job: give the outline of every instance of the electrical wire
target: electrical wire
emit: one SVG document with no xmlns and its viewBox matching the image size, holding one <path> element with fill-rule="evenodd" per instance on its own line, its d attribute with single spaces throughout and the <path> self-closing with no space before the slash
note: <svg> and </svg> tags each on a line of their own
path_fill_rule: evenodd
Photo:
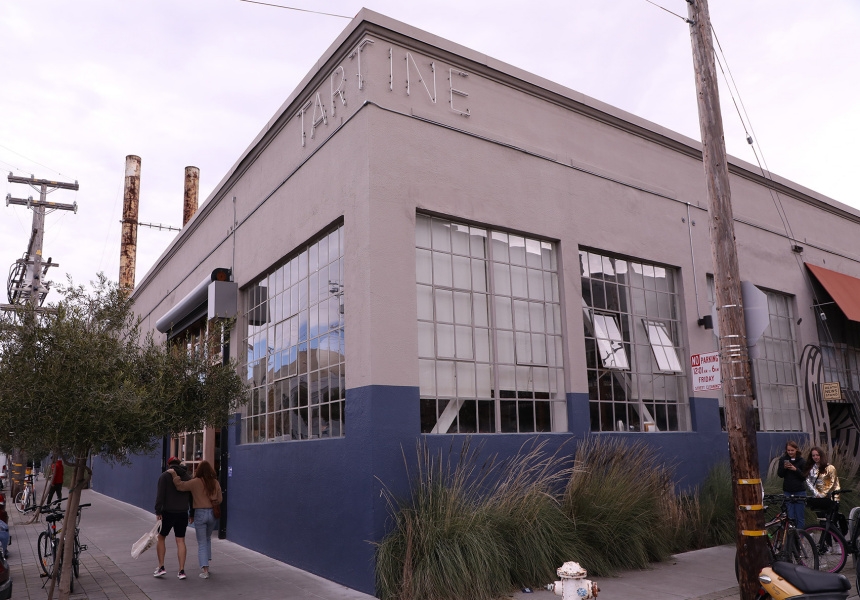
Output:
<svg viewBox="0 0 860 600">
<path fill-rule="evenodd" d="M 645 0 L 646 2 L 679 18 L 688 24 L 692 24 L 691 20 L 668 9 L 656 3 L 651 0 Z"/>
<path fill-rule="evenodd" d="M 336 14 L 328 13 L 306 9 L 299 8 L 274 4 L 252 0 L 239 0 L 242 2 L 252 3 L 262 5 L 309 13 L 348 19 L 352 20 L 352 17 Z"/>
<path fill-rule="evenodd" d="M 755 132 L 724 52 L 719 41 L 715 28 L 711 25 L 711 29 L 718 51 L 714 53 L 716 61 L 722 73 L 740 121 L 746 135 L 746 141 L 750 146 L 762 176 L 771 183 L 775 183 L 768 167 L 760 144 L 755 141 Z M 765 186 L 768 190 L 777 213 L 781 221 L 802 278 L 806 282 L 813 300 L 813 307 L 820 305 L 815 286 L 798 253 L 794 251 L 797 241 L 793 233 L 788 216 L 779 194 L 772 186 Z M 826 321 L 818 321 L 831 345 L 834 345 L 834 338 Z M 645 1 L 691 24 L 691 21 L 649 0 Z"/>
<path fill-rule="evenodd" d="M 70 178 L 70 177 L 60 172 L 34 160 L 4 145 L 0 144 L 0 148 L 2 148 L 27 160 L 48 170 L 61 176 L 66 178 Z M 13 167 L 17 170 L 22 172 L 26 172 L 25 170 L 17 167 Z"/>
</svg>

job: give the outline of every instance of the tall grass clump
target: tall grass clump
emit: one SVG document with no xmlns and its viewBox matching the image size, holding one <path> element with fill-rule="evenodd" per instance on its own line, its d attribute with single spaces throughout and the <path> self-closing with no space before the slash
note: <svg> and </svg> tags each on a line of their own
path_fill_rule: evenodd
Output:
<svg viewBox="0 0 860 600">
<path fill-rule="evenodd" d="M 698 507 L 698 512 L 691 511 L 689 528 L 694 534 L 690 544 L 691 548 L 700 548 L 726 544 L 734 542 L 736 538 L 736 519 L 734 502 L 731 484 L 731 471 L 728 463 L 723 462 L 715 465 L 709 472 L 698 491 L 696 503 Z"/>
<path fill-rule="evenodd" d="M 521 451 L 506 463 L 500 465 L 500 478 L 496 479 L 487 499 L 487 507 L 507 546 L 509 581 L 512 587 L 534 587 L 555 580 L 557 567 L 588 550 L 575 535 L 574 524 L 561 508 L 560 497 L 573 471 L 565 464 L 570 458 L 560 454 L 561 450 L 551 455 L 544 451 L 544 443 L 521 447 Z"/>
<path fill-rule="evenodd" d="M 576 455 L 576 466 L 572 473 L 563 497 L 563 510 L 573 522 L 578 540 L 589 552 L 576 557 L 590 574 L 596 576 L 612 575 L 619 569 L 645 568 L 653 561 L 664 560 L 672 553 L 673 538 L 665 533 L 666 515 L 678 510 L 671 477 L 671 470 L 658 463 L 654 455 L 646 445 L 640 442 L 629 443 L 615 438 L 591 437 L 579 444 Z"/>
<path fill-rule="evenodd" d="M 480 448 L 472 451 L 467 440 L 461 449 L 450 449 L 447 456 L 429 451 L 425 444 L 419 443 L 417 464 L 411 476 L 411 497 L 397 501 L 388 494 L 394 527 L 377 546 L 377 592 L 382 600 L 489 600 L 508 593 L 513 586 L 534 585 L 552 580 L 556 568 L 570 557 L 573 546 L 572 525 L 560 508 L 557 497 L 569 475 L 559 455 L 547 455 L 541 443 L 525 449 L 506 462 L 497 463 L 493 457 L 480 464 Z"/>
</svg>

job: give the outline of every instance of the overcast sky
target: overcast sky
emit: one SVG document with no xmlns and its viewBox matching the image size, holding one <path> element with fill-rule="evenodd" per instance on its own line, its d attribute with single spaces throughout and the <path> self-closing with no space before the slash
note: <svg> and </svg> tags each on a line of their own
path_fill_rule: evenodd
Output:
<svg viewBox="0 0 860 600">
<path fill-rule="evenodd" d="M 78 204 L 78 214 L 60 210 L 46 217 L 44 254 L 60 264 L 48 277 L 61 282 L 71 273 L 76 283 L 87 283 L 100 271 L 117 280 L 125 155 L 142 156 L 140 221 L 181 226 L 184 166 L 199 166 L 201 203 L 347 24 L 347 19 L 269 7 L 235 0 L 1 0 L 0 5 L 0 172 L 80 182 L 79 192 L 55 191 L 50 200 Z M 547 0 L 543 2 L 467 0 L 270 0 L 274 3 L 353 17 L 364 6 L 559 83 L 699 140 L 689 29 L 681 19 L 642 0 Z M 710 8 L 714 27 L 755 132 L 754 138 L 773 172 L 860 210 L 860 193 L 855 183 L 860 135 L 860 3 L 855 0 L 712 0 Z M 0 272 L 4 281 L 8 267 L 25 252 L 33 215 L 26 207 L 10 206 L 0 205 Z M 728 153 L 755 162 L 726 87 L 720 82 Z M 140 227 L 138 238 L 138 282 L 177 234 Z M 10 183 L 2 177 L 2 197 L 37 195 L 29 187 Z M 653 0 L 675 13 L 686 15 L 686 0 Z M 843 241 L 857 250 L 858 240 Z M 0 303 L 8 302 L 3 285 Z"/>
</svg>

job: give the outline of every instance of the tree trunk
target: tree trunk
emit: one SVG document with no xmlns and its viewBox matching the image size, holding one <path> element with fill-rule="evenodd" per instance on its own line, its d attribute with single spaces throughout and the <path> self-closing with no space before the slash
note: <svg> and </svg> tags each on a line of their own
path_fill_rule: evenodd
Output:
<svg viewBox="0 0 860 600">
<path fill-rule="evenodd" d="M 62 571 L 59 575 L 60 579 L 59 600 L 69 600 L 70 594 L 71 580 L 73 573 L 74 533 L 76 528 L 78 508 L 80 504 L 81 492 L 85 481 L 87 454 L 75 458 L 74 471 L 60 540 L 58 546 L 58 556 L 62 554 Z M 52 582 L 49 592 L 48 600 L 53 600 L 53 587 L 56 581 L 56 577 Z"/>
</svg>

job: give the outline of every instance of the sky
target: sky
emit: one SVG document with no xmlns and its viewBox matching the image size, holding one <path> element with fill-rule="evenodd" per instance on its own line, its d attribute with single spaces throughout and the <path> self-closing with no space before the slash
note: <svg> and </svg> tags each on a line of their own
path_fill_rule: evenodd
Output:
<svg viewBox="0 0 860 600">
<path fill-rule="evenodd" d="M 125 155 L 142 157 L 139 221 L 181 227 L 184 167 L 199 166 L 201 204 L 347 24 L 349 19 L 230 0 L 4 0 L 0 4 L 0 172 L 80 183 L 79 191 L 55 191 L 49 200 L 78 204 L 77 213 L 56 210 L 45 218 L 44 256 L 59 264 L 46 279 L 87 285 L 100 271 L 113 280 L 118 279 Z M 546 0 L 540 3 L 506 0 L 270 0 L 274 4 L 353 17 L 363 6 L 553 81 L 695 139 L 700 140 L 689 31 L 686 0 L 653 0 L 666 11 L 644 0 Z M 725 82 L 719 82 L 728 153 L 752 163 L 757 160 L 746 140 L 748 131 L 772 172 L 860 210 L 860 192 L 854 182 L 860 135 L 860 3 L 855 0 L 710 0 L 710 12 L 715 31 L 749 121 L 745 132 Z M 0 274 L 25 253 L 33 217 L 28 207 L 0 204 Z M 141 227 L 138 233 L 137 282 L 144 276 L 177 233 Z M 0 195 L 22 198 L 38 194 L 27 186 L 9 183 L 5 176 L 0 181 Z M 0 303 L 7 303 L 6 289 L 0 289 Z"/>
</svg>

